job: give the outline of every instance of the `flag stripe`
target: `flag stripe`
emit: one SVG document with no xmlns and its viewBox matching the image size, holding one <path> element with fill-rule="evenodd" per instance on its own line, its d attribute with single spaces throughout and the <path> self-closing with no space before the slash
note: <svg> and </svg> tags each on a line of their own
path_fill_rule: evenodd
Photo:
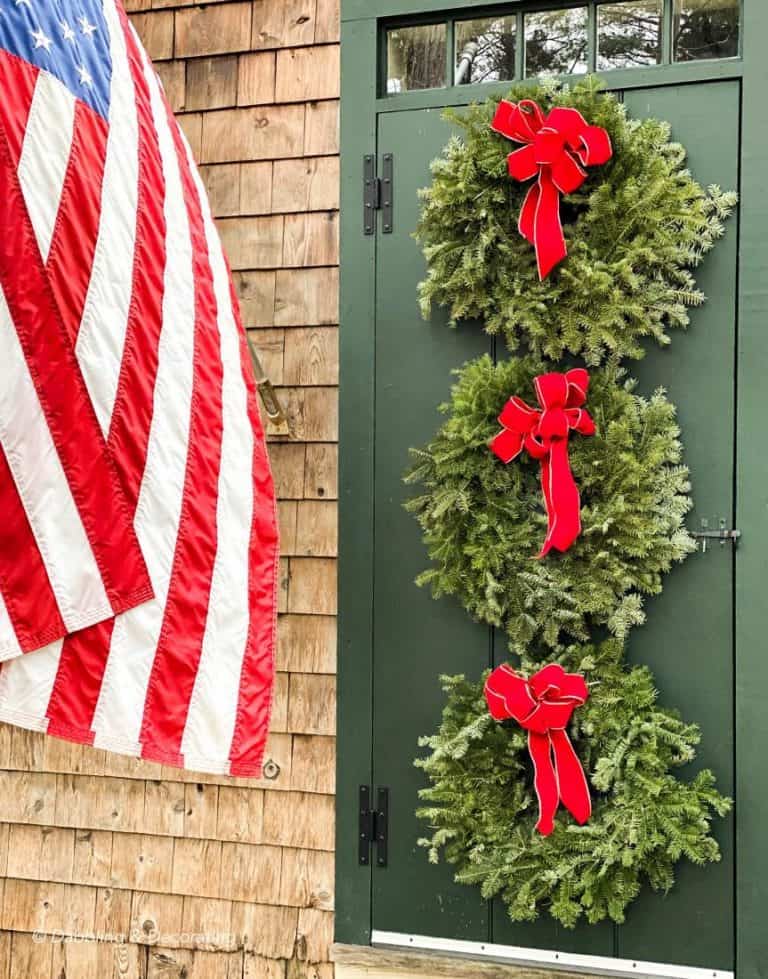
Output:
<svg viewBox="0 0 768 979">
<path fill-rule="evenodd" d="M 133 276 L 133 293 L 117 399 L 111 420 L 108 446 L 120 472 L 131 512 L 134 516 L 144 469 L 152 414 L 154 387 L 157 370 L 157 350 L 162 322 L 162 304 L 166 224 L 162 209 L 165 187 L 159 150 L 152 120 L 148 86 L 145 78 L 136 72 L 136 97 L 142 149 L 139 159 L 139 200 Z M 48 712 L 50 734 L 77 728 L 90 732 L 99 697 L 113 633 L 111 622 L 108 629 L 103 623 L 69 637 L 65 641 Z M 128 34 L 129 58 L 138 60 L 138 48 Z M 81 678 L 77 684 L 71 683 L 74 674 Z"/>
<path fill-rule="evenodd" d="M 138 212 L 131 298 L 125 347 L 112 415 L 110 419 L 108 443 L 125 476 L 126 490 L 135 509 L 145 463 L 153 409 L 153 390 L 158 367 L 158 347 L 163 320 L 162 312 L 166 250 L 166 221 L 164 211 L 165 177 L 152 111 L 150 88 L 143 71 L 140 43 L 127 31 L 127 50 L 133 70 L 141 148 L 139 159 Z"/>
<path fill-rule="evenodd" d="M 30 394 L 45 424 L 57 452 L 79 514 L 78 524 L 82 521 L 108 597 L 112 614 L 151 598 L 151 588 L 118 479 L 106 449 L 88 394 L 54 302 L 36 244 L 16 173 L 10 165 L 4 132 L 0 132 L 0 226 L 5 230 L 0 239 L 0 283 L 9 312 L 4 335 L 8 344 L 15 331 L 27 377 L 35 378 Z M 91 617 L 80 615 L 79 628 L 100 620 L 100 612 Z M 88 582 L 88 567 L 82 568 L 82 579 Z M 34 469 L 30 469 L 26 477 L 34 482 Z M 70 558 L 70 575 L 78 570 Z M 25 261 L 20 265 L 18 255 L 25 255 Z M 45 543 L 38 537 L 38 547 Z M 61 609 L 68 626 L 70 621 Z"/>
<path fill-rule="evenodd" d="M 56 667 L 63 642 L 59 640 L 29 655 L 21 656 L 4 664 L 0 673 L 0 720 L 21 725 L 33 730 L 46 731 L 48 724 L 45 714 L 56 673 Z"/>
<path fill-rule="evenodd" d="M 158 363 L 151 428 L 135 523 L 140 545 L 146 555 L 156 599 L 117 618 L 102 688 L 93 721 L 96 745 L 104 748 L 121 744 L 138 756 L 142 750 L 139 742 L 145 699 L 167 598 L 180 519 L 189 436 L 193 384 L 191 351 L 193 347 L 195 316 L 192 246 L 182 184 L 169 123 L 154 70 L 146 63 L 144 73 L 150 92 L 152 110 L 165 179 L 166 256 L 163 301 L 163 324 L 158 347 Z"/>
<path fill-rule="evenodd" d="M 249 594 L 250 626 L 247 648 L 242 670 L 236 724 L 230 752 L 230 774 L 237 777 L 259 777 L 271 714 L 275 664 L 274 659 L 277 625 L 279 541 L 275 493 L 269 458 L 257 401 L 257 390 L 233 281 L 230 274 L 230 295 L 239 330 L 241 372 L 248 394 L 248 414 L 254 437 L 252 488 L 259 505 L 255 506 L 250 538 L 249 569 Z"/>
<path fill-rule="evenodd" d="M 0 618 L 0 662 L 26 652 L 36 649 L 62 636 L 66 631 L 49 578 L 4 452 L 0 446 L 0 511 L 3 515 L 0 525 L 0 554 L 12 555 L 12 560 L 3 562 L 0 590 L 6 597 L 3 603 L 6 614 Z M 45 624 L 41 631 L 40 622 Z"/>
<path fill-rule="evenodd" d="M 48 733 L 65 737 L 74 733 L 81 742 L 92 743 L 93 734 L 91 729 L 94 711 L 101 690 L 104 668 L 116 619 L 110 618 L 64 638 L 55 666 L 54 678 L 47 705 Z"/>
<path fill-rule="evenodd" d="M 75 342 L 79 330 L 90 281 L 100 220 L 102 182 L 107 140 L 107 126 L 105 120 L 84 103 L 78 102 L 75 109 L 74 137 L 53 239 L 46 267 L 57 306 L 61 313 L 71 343 Z"/>
<path fill-rule="evenodd" d="M 1 593 L 0 594 L 0 655 L 4 649 L 7 649 L 9 655 L 3 658 L 10 658 L 21 655 L 23 651 L 17 638 L 16 629 L 12 620 L 8 609 Z M 0 453 L 2 457 L 2 463 L 6 466 L 4 454 Z M 0 474 L 0 480 L 2 480 L 4 474 Z M 2 532 L 2 525 L 0 522 L 0 532 Z"/>
<path fill-rule="evenodd" d="M 67 630 L 72 631 L 111 615 L 112 609 L 96 562 L 34 387 L 4 294 L 0 288 L 0 359 L 8 376 L 0 387 L 0 440 L 31 526 L 34 530 L 56 599 Z M 9 563 L 17 558 L 13 553 L 4 556 Z"/>
<path fill-rule="evenodd" d="M 0 49 L 0 90 L 2 94 L 0 101 L 0 114 L 5 130 L 13 165 L 18 166 L 28 118 L 39 70 L 21 59 Z"/>
<path fill-rule="evenodd" d="M 248 578 L 249 540 L 240 530 L 253 524 L 253 483 L 251 470 L 253 455 L 253 433 L 248 419 L 247 394 L 240 369 L 238 336 L 232 311 L 227 271 L 217 233 L 211 218 L 202 184 L 187 146 L 187 158 L 201 204 L 218 314 L 219 338 L 223 367 L 222 400 L 223 427 L 221 464 L 218 483 L 217 528 L 218 538 L 209 605 L 200 659 L 182 742 L 182 752 L 186 763 L 194 769 L 197 759 L 228 757 L 235 726 L 242 664 L 249 632 Z"/>
<path fill-rule="evenodd" d="M 221 455 L 222 421 L 222 368 L 216 323 L 216 301 L 214 296 L 200 204 L 185 154 L 180 131 L 166 105 L 181 173 L 192 241 L 195 285 L 195 321 L 192 411 L 183 505 L 169 593 L 159 642 L 147 692 L 141 736 L 143 757 L 183 765 L 180 754 L 183 732 L 199 660 L 208 608 L 217 534 L 216 515 L 217 492 Z"/>
<path fill-rule="evenodd" d="M 68 165 L 74 130 L 75 100 L 63 84 L 46 72 L 41 72 L 38 77 L 27 124 L 18 171 L 24 197 L 43 261 L 47 261 Z M 51 127 L 51 119 L 55 119 L 57 124 Z"/>
<path fill-rule="evenodd" d="M 112 66 L 108 138 L 103 178 L 102 210 L 92 274 L 76 344 L 77 357 L 105 437 L 108 432 L 119 380 L 132 293 L 138 193 L 138 125 L 135 95 L 128 57 L 126 37 L 116 4 L 106 1 L 104 11 L 109 31 Z M 104 329 L 104 309 L 110 310 L 109 329 Z"/>
</svg>

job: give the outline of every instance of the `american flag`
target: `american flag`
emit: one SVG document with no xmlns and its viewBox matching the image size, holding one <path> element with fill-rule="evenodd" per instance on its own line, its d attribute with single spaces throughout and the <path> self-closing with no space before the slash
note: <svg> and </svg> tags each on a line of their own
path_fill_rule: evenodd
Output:
<svg viewBox="0 0 768 979">
<path fill-rule="evenodd" d="M 273 673 L 278 545 L 274 493 L 246 343 L 229 272 L 199 175 L 146 54 L 117 0 L 0 0 L 0 661 L 0 720 L 113 751 L 200 771 L 259 776 L 269 721 Z"/>
</svg>

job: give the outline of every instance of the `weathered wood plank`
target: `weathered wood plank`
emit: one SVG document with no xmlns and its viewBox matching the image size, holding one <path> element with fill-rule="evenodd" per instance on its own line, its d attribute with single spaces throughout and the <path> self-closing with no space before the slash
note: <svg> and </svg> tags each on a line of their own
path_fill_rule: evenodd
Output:
<svg viewBox="0 0 768 979">
<path fill-rule="evenodd" d="M 239 77 L 237 87 L 237 105 L 242 106 L 269 104 L 275 102 L 276 57 L 273 52 L 259 52 L 241 56 L 239 67 Z"/>
<path fill-rule="evenodd" d="M 327 911 L 333 911 L 334 879 L 334 862 L 332 853 L 284 847 L 280 880 L 279 904 L 303 907 L 312 907 Z"/>
<path fill-rule="evenodd" d="M 175 57 L 180 58 L 191 58 L 210 55 L 249 50 L 250 42 L 252 8 L 250 2 L 236 2 L 214 5 L 197 6 L 177 11 L 175 15 Z"/>
<path fill-rule="evenodd" d="M 330 956 L 335 965 L 336 979 L 440 979 L 552 979 L 554 973 L 528 966 L 519 966 L 452 957 L 424 952 L 415 952 L 336 944 L 331 947 Z M 576 974 L 558 970 L 558 979 L 577 979 Z M 582 974 L 582 979 L 588 974 Z"/>
<path fill-rule="evenodd" d="M 281 50 L 277 54 L 274 99 L 276 103 L 332 99 L 339 98 L 340 76 L 339 51 L 338 44 Z"/>
<path fill-rule="evenodd" d="M 278 624 L 278 669 L 292 672 L 313 673 L 335 673 L 337 631 L 335 618 L 331 616 L 309 615 L 287 615 L 280 618 Z"/>
<path fill-rule="evenodd" d="M 263 842 L 290 847 L 331 851 L 333 847 L 334 815 L 334 801 L 332 797 L 298 792 L 292 793 L 266 793 L 264 797 L 263 830 Z"/>
<path fill-rule="evenodd" d="M 293 45 L 301 45 L 313 43 L 315 28 L 315 0 L 254 0 L 252 45 L 253 49 L 278 48 Z"/>
</svg>

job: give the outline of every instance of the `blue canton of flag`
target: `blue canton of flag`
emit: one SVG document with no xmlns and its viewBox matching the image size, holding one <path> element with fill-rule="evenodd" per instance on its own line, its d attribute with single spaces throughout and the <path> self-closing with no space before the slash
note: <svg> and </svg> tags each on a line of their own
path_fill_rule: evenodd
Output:
<svg viewBox="0 0 768 979">
<path fill-rule="evenodd" d="M 96 0 L 0 0 L 0 48 L 55 76 L 66 86 L 73 95 L 89 105 L 104 118 L 108 118 L 110 95 L 111 65 L 108 28 L 101 3 Z"/>
</svg>

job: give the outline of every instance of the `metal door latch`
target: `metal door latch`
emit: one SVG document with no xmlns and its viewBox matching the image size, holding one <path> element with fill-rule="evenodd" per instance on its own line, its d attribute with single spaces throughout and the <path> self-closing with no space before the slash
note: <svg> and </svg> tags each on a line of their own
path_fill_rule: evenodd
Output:
<svg viewBox="0 0 768 979">
<path fill-rule="evenodd" d="M 708 541 L 718 541 L 723 548 L 727 542 L 732 541 L 735 547 L 742 535 L 740 530 L 728 528 L 726 519 L 720 519 L 718 529 L 710 529 L 708 519 L 702 519 L 701 524 L 701 530 L 697 532 L 691 532 L 691 535 L 697 543 L 701 540 L 702 544 L 701 552 L 706 554 Z"/>
</svg>

